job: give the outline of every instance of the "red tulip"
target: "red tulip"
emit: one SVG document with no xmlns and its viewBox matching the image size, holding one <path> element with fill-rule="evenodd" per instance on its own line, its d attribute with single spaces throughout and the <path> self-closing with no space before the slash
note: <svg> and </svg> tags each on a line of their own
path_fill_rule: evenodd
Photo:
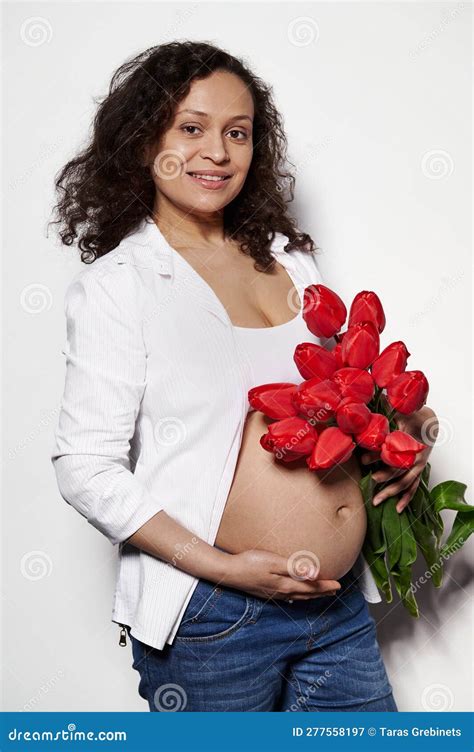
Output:
<svg viewBox="0 0 474 752">
<path fill-rule="evenodd" d="M 344 364 L 342 357 L 342 343 L 340 342 L 339 341 L 331 351 L 336 361 L 336 365 L 337 369 L 343 368 Z"/>
<path fill-rule="evenodd" d="M 355 297 L 351 305 L 350 309 L 348 327 L 352 326 L 357 323 L 365 321 L 372 321 L 380 334 L 384 330 L 386 321 L 383 307 L 379 298 L 374 291 L 361 291 Z"/>
<path fill-rule="evenodd" d="M 304 382 L 298 386 L 293 396 L 293 403 L 298 412 L 322 422 L 326 421 L 332 417 L 340 404 L 341 398 L 341 393 L 339 387 L 333 381 L 328 379 L 320 380 L 318 376 Z"/>
<path fill-rule="evenodd" d="M 331 380 L 338 385 L 343 397 L 351 397 L 351 402 L 361 402 L 366 404 L 372 399 L 375 388 L 371 374 L 365 370 L 357 368 L 345 367 L 334 372 Z"/>
<path fill-rule="evenodd" d="M 426 448 L 426 445 L 417 441 L 409 434 L 403 431 L 395 430 L 387 435 L 381 449 L 381 457 L 382 461 L 391 466 L 401 468 L 411 468 L 415 462 L 416 454 Z"/>
<path fill-rule="evenodd" d="M 371 416 L 370 421 L 366 429 L 361 432 L 354 435 L 357 445 L 367 449 L 376 451 L 380 449 L 389 431 L 389 422 L 385 415 L 377 413 L 372 413 Z"/>
<path fill-rule="evenodd" d="M 279 382 L 275 383 L 265 384 L 251 388 L 248 392 L 248 399 L 251 406 L 256 410 L 260 411 L 269 417 L 278 420 L 293 416 L 297 416 L 298 412 L 293 404 L 292 397 L 297 388 L 296 384 L 285 382 Z"/>
<path fill-rule="evenodd" d="M 417 369 L 412 371 L 405 371 L 394 378 L 387 387 L 387 398 L 391 406 L 400 413 L 405 414 L 410 414 L 418 410 L 425 404 L 429 389 L 429 384 L 424 374 Z"/>
<path fill-rule="evenodd" d="M 334 353 L 317 344 L 303 342 L 296 346 L 294 354 L 294 361 L 300 373 L 304 379 L 308 379 L 318 377 L 322 380 L 330 377 L 337 368 L 337 361 Z"/>
<path fill-rule="evenodd" d="M 315 445 L 318 435 L 313 426 L 303 419 L 299 417 L 290 417 L 278 421 L 269 425 L 267 433 L 260 438 L 260 444 L 266 450 L 274 453 L 276 459 L 280 459 L 284 462 L 290 462 L 309 455 Z"/>
<path fill-rule="evenodd" d="M 307 466 L 312 470 L 327 469 L 337 464 L 341 464 L 349 459 L 356 445 L 350 436 L 342 431 L 337 427 L 328 427 L 321 432 L 312 451 L 310 456 L 306 459 Z"/>
<path fill-rule="evenodd" d="M 332 290 L 321 284 L 307 286 L 304 291 L 303 304 L 303 317 L 310 331 L 316 336 L 322 338 L 329 338 L 339 331 L 346 319 L 347 314 L 347 310 L 345 305 L 339 296 Z"/>
<path fill-rule="evenodd" d="M 365 368 L 369 367 L 379 354 L 379 334 L 375 325 L 369 321 L 365 321 L 353 325 L 348 330 L 342 342 L 342 356 L 345 364 L 354 367 L 361 368 Z"/>
<path fill-rule="evenodd" d="M 337 332 L 334 336 L 335 341 L 336 339 L 336 343 L 342 343 L 343 340 L 345 335 L 346 335 L 348 330 L 346 330 L 346 331 L 338 333 Z"/>
<path fill-rule="evenodd" d="M 376 384 L 382 388 L 386 387 L 396 376 L 405 371 L 408 357 L 411 355 L 402 341 L 398 341 L 390 344 L 384 349 L 371 365 L 371 370 L 372 376 Z"/>
<path fill-rule="evenodd" d="M 336 419 L 338 426 L 343 432 L 353 434 L 360 433 L 366 429 L 370 422 L 372 413 L 365 404 L 361 403 L 348 402 L 340 406 L 336 413 Z"/>
</svg>

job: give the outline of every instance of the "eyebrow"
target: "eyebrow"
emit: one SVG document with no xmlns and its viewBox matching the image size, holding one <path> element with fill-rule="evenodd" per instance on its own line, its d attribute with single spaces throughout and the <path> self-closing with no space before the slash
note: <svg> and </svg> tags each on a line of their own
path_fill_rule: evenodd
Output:
<svg viewBox="0 0 474 752">
<path fill-rule="evenodd" d="M 209 117 L 209 115 L 205 112 L 192 109 L 184 109 L 179 111 L 175 114 L 178 114 L 186 112 L 198 115 L 204 117 Z M 244 118 L 250 120 L 252 123 L 252 119 L 249 116 L 244 114 L 239 114 L 241 115 L 236 115 L 229 119 L 231 120 L 244 119 Z"/>
</svg>

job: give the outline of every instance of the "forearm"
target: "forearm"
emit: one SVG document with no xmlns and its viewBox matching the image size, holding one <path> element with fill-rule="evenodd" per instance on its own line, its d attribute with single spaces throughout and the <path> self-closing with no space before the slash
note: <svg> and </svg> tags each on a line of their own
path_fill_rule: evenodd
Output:
<svg viewBox="0 0 474 752">
<path fill-rule="evenodd" d="M 136 531 L 126 542 L 145 552 L 168 562 L 170 566 L 174 566 L 196 577 L 207 579 L 213 582 L 219 582 L 224 579 L 229 570 L 232 554 L 224 552 L 210 545 L 170 517 L 165 511 L 161 510 Z"/>
</svg>

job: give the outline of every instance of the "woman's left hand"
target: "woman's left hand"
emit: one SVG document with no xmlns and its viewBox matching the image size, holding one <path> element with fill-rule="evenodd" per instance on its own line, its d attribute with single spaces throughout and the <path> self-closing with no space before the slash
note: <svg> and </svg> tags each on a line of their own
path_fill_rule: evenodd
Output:
<svg viewBox="0 0 474 752">
<path fill-rule="evenodd" d="M 423 471 L 427 463 L 435 441 L 416 454 L 414 465 L 408 470 L 388 466 L 375 472 L 372 477 L 378 484 L 396 478 L 395 482 L 386 486 L 374 496 L 373 502 L 375 506 L 388 498 L 394 496 L 404 491 L 396 506 L 396 510 L 400 513 L 406 508 L 416 492 Z M 438 424 L 436 415 L 432 409 L 425 406 L 411 415 L 407 416 L 397 413 L 395 419 L 398 429 L 406 432 L 413 436 L 419 441 L 426 444 L 427 442 L 426 434 L 430 437 L 436 437 Z M 380 460 L 380 452 L 368 451 L 361 455 L 361 462 L 365 465 Z M 428 420 L 429 422 L 429 430 L 422 430 Z"/>
</svg>

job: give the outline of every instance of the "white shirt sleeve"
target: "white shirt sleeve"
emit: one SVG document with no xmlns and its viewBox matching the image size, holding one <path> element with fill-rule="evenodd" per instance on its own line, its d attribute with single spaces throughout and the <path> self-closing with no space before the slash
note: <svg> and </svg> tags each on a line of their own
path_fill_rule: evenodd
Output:
<svg viewBox="0 0 474 752">
<path fill-rule="evenodd" d="M 130 470 L 130 444 L 146 383 L 146 354 L 140 317 L 137 311 L 138 291 L 127 264 L 111 270 L 86 270 L 75 277 L 67 288 L 64 299 L 67 328 L 65 385 L 51 458 L 61 496 L 114 544 L 123 542 L 163 507 Z"/>
</svg>

